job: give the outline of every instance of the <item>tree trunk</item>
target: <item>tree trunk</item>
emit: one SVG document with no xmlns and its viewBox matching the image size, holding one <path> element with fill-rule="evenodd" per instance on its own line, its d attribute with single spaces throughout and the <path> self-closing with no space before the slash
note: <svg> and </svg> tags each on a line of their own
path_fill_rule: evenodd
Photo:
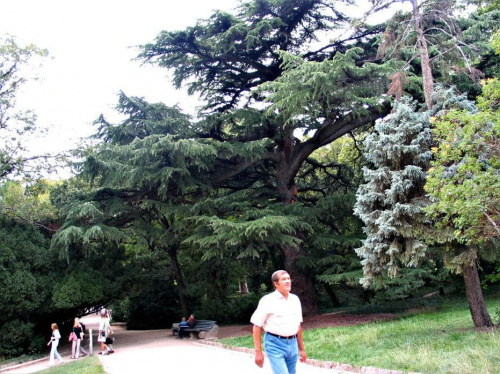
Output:
<svg viewBox="0 0 500 374">
<path fill-rule="evenodd" d="M 312 280 L 302 271 L 296 266 L 296 260 L 300 257 L 306 255 L 304 250 L 301 248 L 285 247 L 283 251 L 285 260 L 285 270 L 289 273 L 292 280 L 292 293 L 297 294 L 301 300 L 303 316 L 319 315 L 319 310 L 316 292 Z"/>
<path fill-rule="evenodd" d="M 333 289 L 329 284 L 325 283 L 324 282 L 324 287 L 326 292 L 332 301 L 335 308 L 336 307 L 340 307 L 341 305 L 341 304 L 335 293 Z"/>
<path fill-rule="evenodd" d="M 182 310 L 183 316 L 188 317 L 190 313 L 187 301 L 184 295 L 185 290 L 185 286 L 182 275 L 177 255 L 178 249 L 176 248 L 170 248 L 168 251 L 169 255 L 170 255 L 172 267 L 177 284 L 177 287 L 179 296 L 179 300 Z"/>
<path fill-rule="evenodd" d="M 243 294 L 247 294 L 249 293 L 248 288 L 248 286 L 245 278 L 239 281 L 239 293 L 243 295 Z"/>
<path fill-rule="evenodd" d="M 422 25 L 422 16 L 418 7 L 417 0 L 410 0 L 413 8 L 414 20 L 415 26 L 415 30 L 417 34 L 417 45 L 418 45 L 421 63 L 425 101 L 428 109 L 432 109 L 431 97 L 433 90 L 433 80 L 427 43 Z"/>
<path fill-rule="evenodd" d="M 374 292 L 373 290 L 363 288 L 362 295 L 363 293 L 363 300 L 365 304 L 369 304 L 370 303 L 373 296 Z"/>
<path fill-rule="evenodd" d="M 313 282 L 307 274 L 297 266 L 296 261 L 299 257 L 306 257 L 307 253 L 302 247 L 298 248 L 288 246 L 284 246 L 283 253 L 285 270 L 288 271 L 292 279 L 292 292 L 298 295 L 301 300 L 303 315 L 307 316 L 319 314 L 319 309 L 317 297 Z M 297 190 L 293 181 L 296 171 L 292 170 L 290 165 L 292 148 L 294 146 L 290 137 L 284 140 L 284 150 L 278 166 L 277 175 L 277 191 L 285 206 L 297 202 Z"/>
<path fill-rule="evenodd" d="M 487 309 L 482 290 L 478 273 L 477 265 L 474 261 L 472 264 L 466 264 L 462 266 L 462 269 L 464 277 L 466 291 L 466 295 L 469 305 L 471 315 L 475 328 L 490 327 L 494 327 L 492 321 Z"/>
</svg>

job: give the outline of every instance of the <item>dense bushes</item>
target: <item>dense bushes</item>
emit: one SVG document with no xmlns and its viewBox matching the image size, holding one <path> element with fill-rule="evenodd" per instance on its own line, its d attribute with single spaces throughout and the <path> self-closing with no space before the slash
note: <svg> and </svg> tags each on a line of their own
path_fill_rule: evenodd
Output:
<svg viewBox="0 0 500 374">
<path fill-rule="evenodd" d="M 56 255 L 49 251 L 49 239 L 45 237 L 36 228 L 19 224 L 0 216 L 0 287 L 1 291 L 0 296 L 0 356 L 12 356 L 31 351 L 37 351 L 35 335 L 45 333 L 48 322 L 48 313 L 51 309 L 52 286 L 60 279 L 59 262 Z"/>
<path fill-rule="evenodd" d="M 168 264 L 168 257 L 165 253 L 159 252 L 154 253 L 144 253 L 135 257 L 133 267 L 135 270 L 135 278 L 131 285 L 131 291 L 126 297 L 122 298 L 115 297 L 114 301 L 112 305 L 114 321 L 126 322 L 128 329 L 152 329 L 167 328 L 171 327 L 172 322 L 178 321 L 181 317 L 179 304 L 177 300 L 177 293 L 172 273 L 171 268 Z"/>
<path fill-rule="evenodd" d="M 46 348 L 45 344 L 51 332 L 50 323 L 57 322 L 62 334 L 66 334 L 68 327 L 75 316 L 83 315 L 86 309 L 106 304 L 114 298 L 120 298 L 127 293 L 127 287 L 134 284 L 134 270 L 127 263 L 124 249 L 112 244 L 102 245 L 100 254 L 84 256 L 73 247 L 69 264 L 59 258 L 59 253 L 50 249 L 50 239 L 35 226 L 22 224 L 0 215 L 0 357 L 8 357 L 37 352 Z"/>
</svg>

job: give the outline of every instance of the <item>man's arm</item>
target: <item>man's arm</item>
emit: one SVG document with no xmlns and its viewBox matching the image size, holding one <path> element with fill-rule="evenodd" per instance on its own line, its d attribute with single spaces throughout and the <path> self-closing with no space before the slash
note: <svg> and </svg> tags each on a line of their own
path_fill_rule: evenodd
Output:
<svg viewBox="0 0 500 374">
<path fill-rule="evenodd" d="M 254 325 L 253 328 L 253 338 L 255 350 L 255 362 L 257 366 L 262 367 L 263 367 L 264 361 L 264 357 L 262 351 L 261 333 L 262 329 L 261 327 Z"/>
<path fill-rule="evenodd" d="M 307 360 L 307 356 L 305 350 L 304 342 L 303 341 L 302 327 L 300 324 L 299 329 L 297 335 L 298 335 L 297 338 L 298 348 L 300 357 L 300 361 L 305 363 Z"/>
</svg>

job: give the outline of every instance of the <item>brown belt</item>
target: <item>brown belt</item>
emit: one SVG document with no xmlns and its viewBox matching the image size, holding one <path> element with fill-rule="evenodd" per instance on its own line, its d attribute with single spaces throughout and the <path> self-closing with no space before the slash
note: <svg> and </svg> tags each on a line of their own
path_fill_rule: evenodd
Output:
<svg viewBox="0 0 500 374">
<path fill-rule="evenodd" d="M 290 336 L 283 336 L 275 334 L 270 332 L 265 332 L 268 334 L 275 337 L 282 339 L 293 339 L 297 338 L 297 334 Z"/>
</svg>

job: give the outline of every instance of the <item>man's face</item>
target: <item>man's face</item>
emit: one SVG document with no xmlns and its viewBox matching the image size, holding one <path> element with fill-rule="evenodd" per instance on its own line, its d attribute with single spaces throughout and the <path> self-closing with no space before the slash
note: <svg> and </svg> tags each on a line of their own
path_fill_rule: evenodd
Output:
<svg viewBox="0 0 500 374">
<path fill-rule="evenodd" d="M 291 290 L 291 279 L 289 274 L 287 273 L 282 273 L 278 282 L 274 282 L 277 291 L 278 291 L 283 294 L 288 294 Z"/>
</svg>

